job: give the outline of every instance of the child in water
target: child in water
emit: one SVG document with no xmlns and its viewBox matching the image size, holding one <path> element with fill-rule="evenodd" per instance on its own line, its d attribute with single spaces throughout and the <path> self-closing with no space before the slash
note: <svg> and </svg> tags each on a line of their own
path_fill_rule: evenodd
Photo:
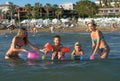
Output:
<svg viewBox="0 0 120 81">
<path fill-rule="evenodd" d="M 77 59 L 83 60 L 84 50 L 83 52 L 82 47 L 79 42 L 76 42 L 74 46 L 74 50 L 73 50 L 71 55 L 72 57 L 72 59 L 79 60 Z"/>
<path fill-rule="evenodd" d="M 52 54 L 51 59 L 52 60 L 56 59 L 54 58 L 57 57 L 57 59 L 61 60 L 62 56 L 63 58 L 65 53 L 62 52 L 63 45 L 61 43 L 61 37 L 58 35 L 54 36 L 54 39 L 53 40 L 54 44 L 52 45 L 49 43 L 48 42 L 45 46 L 44 54 L 43 59 L 45 55 L 46 58 L 46 56 L 49 52 L 50 51 L 52 50 Z"/>
<path fill-rule="evenodd" d="M 60 61 L 61 57 L 64 57 L 64 54 L 61 50 L 63 46 L 61 43 L 61 37 L 59 35 L 55 35 L 57 36 L 54 36 L 54 41 L 53 39 L 54 43 L 52 46 L 52 58 L 50 59 L 54 60 L 54 59 L 57 55 L 57 57 Z"/>
</svg>

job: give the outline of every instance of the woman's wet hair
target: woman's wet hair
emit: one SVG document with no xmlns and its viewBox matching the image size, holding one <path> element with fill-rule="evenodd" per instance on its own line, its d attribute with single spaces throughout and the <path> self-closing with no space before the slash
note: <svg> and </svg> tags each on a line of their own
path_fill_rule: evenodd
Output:
<svg viewBox="0 0 120 81">
<path fill-rule="evenodd" d="M 24 35 L 24 31 L 28 32 L 27 31 L 26 28 L 21 27 L 21 29 L 20 27 L 16 36 L 18 37 L 22 37 L 20 36 Z M 27 43 L 27 34 L 26 37 L 23 38 L 23 39 L 26 45 Z"/>
<path fill-rule="evenodd" d="M 91 24 L 96 27 L 97 25 L 94 20 L 91 20 L 87 22 L 87 26 L 89 24 Z"/>
</svg>

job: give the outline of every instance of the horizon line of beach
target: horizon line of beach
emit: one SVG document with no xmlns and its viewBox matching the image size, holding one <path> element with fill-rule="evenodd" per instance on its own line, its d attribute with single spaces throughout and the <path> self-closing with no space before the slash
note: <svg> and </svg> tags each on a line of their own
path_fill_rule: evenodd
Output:
<svg viewBox="0 0 120 81">
<path fill-rule="evenodd" d="M 87 27 L 75 27 L 71 28 L 67 27 L 69 28 L 55 28 L 55 30 L 53 31 L 58 32 L 90 32 L 88 31 L 87 31 Z M 120 31 L 120 27 L 115 28 L 109 27 L 96 27 L 99 29 L 104 32 L 114 32 L 112 31 L 116 32 Z M 43 32 L 51 32 L 50 29 L 51 28 L 39 28 L 38 30 L 37 28 L 38 32 L 36 33 Z M 11 33 L 10 30 L 11 29 L 2 29 L 1 31 L 0 29 L 0 34 Z M 16 29 L 12 30 L 12 33 L 16 33 L 18 30 L 19 29 Z M 29 29 L 28 32 L 31 32 Z"/>
</svg>

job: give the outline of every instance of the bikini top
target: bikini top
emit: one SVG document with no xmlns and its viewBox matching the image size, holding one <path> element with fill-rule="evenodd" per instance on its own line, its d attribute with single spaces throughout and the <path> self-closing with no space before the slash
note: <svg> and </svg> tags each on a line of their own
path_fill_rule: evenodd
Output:
<svg viewBox="0 0 120 81">
<path fill-rule="evenodd" d="M 24 45 L 17 43 L 16 46 L 20 48 L 21 47 Z"/>
<path fill-rule="evenodd" d="M 97 43 L 98 39 L 99 38 L 96 38 L 92 40 L 94 41 L 92 42 Z M 102 34 L 100 37 L 100 40 L 104 40 L 104 36 Z"/>
<path fill-rule="evenodd" d="M 25 43 L 20 41 L 21 42 L 16 43 L 16 46 L 20 48 L 20 47 L 24 46 Z"/>
</svg>

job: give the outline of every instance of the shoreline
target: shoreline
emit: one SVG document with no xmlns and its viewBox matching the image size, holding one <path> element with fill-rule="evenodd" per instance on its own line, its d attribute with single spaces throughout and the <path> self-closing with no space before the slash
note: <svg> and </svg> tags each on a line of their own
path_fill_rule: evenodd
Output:
<svg viewBox="0 0 120 81">
<path fill-rule="evenodd" d="M 58 32 L 88 32 L 87 29 L 87 27 L 77 27 L 73 28 L 55 28 L 55 30 L 53 31 Z M 115 28 L 107 27 L 96 27 L 103 32 L 116 32 L 120 31 L 120 27 L 113 29 Z M 38 30 L 38 32 L 36 33 L 43 32 L 50 32 L 50 28 L 41 28 L 36 30 Z M 10 30 L 8 29 L 2 29 L 4 30 L 0 30 L 0 34 L 9 33 L 10 33 Z M 12 29 L 12 33 L 17 33 L 18 29 L 14 29 L 13 31 Z M 30 30 L 29 32 L 31 32 Z"/>
</svg>

